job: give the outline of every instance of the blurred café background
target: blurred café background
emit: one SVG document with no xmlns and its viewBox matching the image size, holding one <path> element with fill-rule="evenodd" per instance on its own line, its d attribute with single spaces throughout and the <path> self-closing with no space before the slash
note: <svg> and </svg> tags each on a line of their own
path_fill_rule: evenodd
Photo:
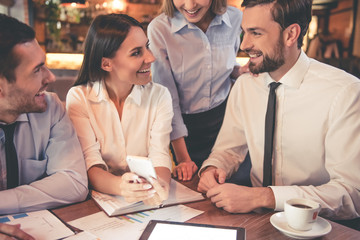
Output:
<svg viewBox="0 0 360 240">
<path fill-rule="evenodd" d="M 99 14 L 114 13 L 125 13 L 135 18 L 142 23 L 145 29 L 151 20 L 159 14 L 162 0 L 0 0 L 0 12 L 14 17 L 32 26 L 37 34 L 36 38 L 47 54 L 47 64 L 54 72 L 58 81 L 51 85 L 48 90 L 56 92 L 64 102 L 68 88 L 73 84 L 76 77 L 82 61 L 82 47 L 89 26 L 93 18 Z M 313 0 L 313 18 L 307 35 L 304 41 L 303 49 L 309 56 L 342 69 L 360 78 L 360 7 L 359 0 Z M 228 4 L 241 9 L 241 0 L 228 0 Z M 247 61 L 248 57 L 239 51 L 238 62 L 242 64 Z"/>
</svg>

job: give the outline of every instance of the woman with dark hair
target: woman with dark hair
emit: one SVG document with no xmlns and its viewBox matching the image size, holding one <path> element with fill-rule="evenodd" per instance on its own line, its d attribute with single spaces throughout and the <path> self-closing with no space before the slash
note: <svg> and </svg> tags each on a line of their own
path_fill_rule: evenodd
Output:
<svg viewBox="0 0 360 240">
<path fill-rule="evenodd" d="M 77 131 L 87 165 L 89 180 L 92 187 L 101 192 L 123 196 L 129 203 L 143 200 L 145 204 L 156 205 L 167 199 L 171 174 L 171 161 L 169 153 L 171 122 L 173 115 L 170 92 L 164 87 L 151 82 L 150 67 L 155 58 L 149 49 L 149 42 L 139 22 L 131 17 L 121 14 L 98 15 L 92 22 L 85 41 L 84 60 L 77 80 L 68 93 L 66 103 L 69 115 Z M 158 178 L 150 183 L 143 180 L 139 182 L 136 174 L 129 172 L 125 157 L 129 155 L 147 157 L 151 159 L 155 168 Z"/>
</svg>

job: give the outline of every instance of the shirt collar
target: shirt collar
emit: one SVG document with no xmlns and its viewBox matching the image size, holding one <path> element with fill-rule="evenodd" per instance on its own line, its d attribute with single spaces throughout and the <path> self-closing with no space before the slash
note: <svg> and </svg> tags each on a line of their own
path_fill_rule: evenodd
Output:
<svg viewBox="0 0 360 240">
<path fill-rule="evenodd" d="M 223 22 L 230 28 L 232 28 L 232 26 L 228 12 L 223 13 L 225 14 L 220 15 L 216 15 L 216 16 L 213 21 L 211 25 L 219 25 Z"/>
<path fill-rule="evenodd" d="M 24 113 L 20 115 L 19 116 L 16 121 L 21 122 L 25 122 L 30 121 L 28 119 L 28 115 L 25 113 Z"/>
<path fill-rule="evenodd" d="M 87 87 L 88 89 L 88 98 L 90 101 L 97 102 L 106 101 L 110 101 L 110 99 L 108 93 L 106 89 L 105 83 L 102 79 L 102 81 L 98 81 L 93 83 L 88 83 Z M 127 98 L 128 99 L 130 99 L 139 106 L 141 103 L 141 98 L 143 89 L 152 85 L 152 82 L 149 83 L 145 85 L 134 85 L 134 86 L 131 92 Z"/>
<path fill-rule="evenodd" d="M 25 113 L 23 113 L 19 115 L 15 122 L 25 122 L 29 121 L 28 119 L 28 115 Z M 0 124 L 5 125 L 7 125 L 7 123 L 0 121 Z"/>
<path fill-rule="evenodd" d="M 26 122 L 30 121 L 28 119 L 28 115 L 25 113 L 21 114 L 20 114 L 16 120 L 16 122 Z M 2 141 L 6 140 L 4 139 L 5 135 L 3 131 L 0 131 L 0 137 L 1 141 Z M 0 121 L 0 124 L 5 125 L 7 125 L 7 123 L 3 123 L 5 122 Z"/>
<path fill-rule="evenodd" d="M 306 73 L 310 65 L 310 60 L 305 53 L 301 50 L 300 56 L 294 65 L 279 81 L 280 82 L 284 85 L 294 88 L 299 88 L 304 79 Z M 271 82 L 275 82 L 267 72 L 264 76 L 264 81 L 267 87 Z"/>
<path fill-rule="evenodd" d="M 101 81 L 91 82 L 90 82 L 87 84 L 88 98 L 91 101 L 95 102 L 108 101 L 109 99 L 109 97 L 106 88 L 105 83 L 102 79 Z"/>
<path fill-rule="evenodd" d="M 189 23 L 183 15 L 178 11 L 176 11 L 173 18 L 170 18 L 171 24 L 171 32 L 174 33 L 179 31 L 186 26 L 188 26 L 189 29 L 193 29 L 197 27 L 192 23 Z M 216 15 L 214 19 L 212 21 L 209 26 L 221 25 L 223 21 L 227 26 L 232 27 L 230 19 L 228 12 L 223 13 L 225 14 L 220 15 Z"/>
<path fill-rule="evenodd" d="M 134 102 L 135 103 L 140 106 L 141 102 L 142 90 L 143 92 L 144 88 L 148 87 L 149 84 L 152 84 L 152 82 L 146 85 L 134 85 L 133 89 L 132 90 L 132 91 L 128 97 L 128 98 L 133 100 Z"/>
</svg>

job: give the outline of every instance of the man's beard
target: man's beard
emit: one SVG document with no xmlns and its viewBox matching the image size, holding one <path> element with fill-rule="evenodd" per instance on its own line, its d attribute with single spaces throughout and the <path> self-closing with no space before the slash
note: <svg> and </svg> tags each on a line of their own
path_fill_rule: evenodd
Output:
<svg viewBox="0 0 360 240">
<path fill-rule="evenodd" d="M 24 90 L 17 87 L 15 87 L 10 90 L 9 91 L 8 95 L 10 96 L 9 102 L 11 103 L 11 109 L 8 110 L 14 114 L 19 115 L 23 113 L 40 113 L 45 112 L 47 108 L 47 104 L 46 100 L 41 102 L 35 100 L 35 96 L 31 93 L 27 92 Z"/>
<path fill-rule="evenodd" d="M 284 47 L 283 40 L 280 36 L 278 43 L 275 48 L 273 58 L 268 55 L 263 55 L 263 62 L 258 65 L 254 64 L 255 63 L 250 62 L 249 67 L 250 71 L 254 74 L 257 74 L 265 72 L 272 72 L 276 70 L 280 67 L 285 63 L 285 60 L 283 51 Z"/>
</svg>

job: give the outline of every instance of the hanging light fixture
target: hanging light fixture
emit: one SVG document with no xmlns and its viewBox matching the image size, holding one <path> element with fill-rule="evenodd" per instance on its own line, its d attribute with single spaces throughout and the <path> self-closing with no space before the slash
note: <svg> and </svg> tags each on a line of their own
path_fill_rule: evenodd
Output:
<svg viewBox="0 0 360 240">
<path fill-rule="evenodd" d="M 61 0 L 61 4 L 59 5 L 66 7 L 81 8 L 85 8 L 87 7 L 86 2 L 85 0 Z"/>
<path fill-rule="evenodd" d="M 121 12 L 125 10 L 126 6 L 125 1 L 121 0 L 113 0 L 111 3 L 111 9 L 115 12 Z"/>
<path fill-rule="evenodd" d="M 312 9 L 315 10 L 332 9 L 337 7 L 338 3 L 339 0 L 314 0 Z"/>
</svg>

